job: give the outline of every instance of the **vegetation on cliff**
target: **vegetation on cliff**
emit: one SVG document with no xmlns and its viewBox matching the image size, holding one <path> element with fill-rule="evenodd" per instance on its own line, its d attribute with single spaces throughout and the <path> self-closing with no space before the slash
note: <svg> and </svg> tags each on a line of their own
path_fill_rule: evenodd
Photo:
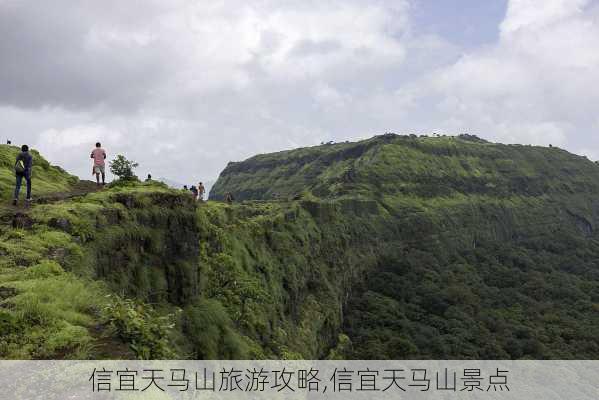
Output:
<svg viewBox="0 0 599 400">
<path fill-rule="evenodd" d="M 228 190 L 245 199 L 318 198 L 320 202 L 356 199 L 373 201 L 381 208 L 382 230 L 375 235 L 387 245 L 377 251 L 377 267 L 365 269 L 365 279 L 355 282 L 352 295 L 344 306 L 344 332 L 349 335 L 353 345 L 343 355 L 356 358 L 592 358 L 599 354 L 598 340 L 592 333 L 598 328 L 599 290 L 597 224 L 599 220 L 599 167 L 587 159 L 556 148 L 494 144 L 471 136 L 451 137 L 426 137 L 383 135 L 362 142 L 331 144 L 253 157 L 243 162 L 229 164 L 212 190 L 211 197 L 218 198 Z M 352 218 L 354 224 L 363 224 L 371 218 Z"/>
<path fill-rule="evenodd" d="M 131 183 L 73 198 L 52 197 L 51 192 L 73 192 L 81 182 L 42 161 L 38 164 L 36 185 L 44 189 L 41 203 L 28 210 L 3 208 L 0 229 L 0 358 L 339 358 L 598 358 L 599 339 L 591 334 L 599 328 L 599 237 L 599 166 L 585 159 L 556 148 L 493 144 L 470 136 L 439 138 L 385 135 L 359 142 L 324 145 L 253 157 L 243 162 L 229 164 L 213 188 L 211 198 L 218 199 L 229 190 L 242 202 L 230 205 L 214 201 L 196 204 L 187 192 L 172 190 L 158 183 Z M 10 178 L 15 149 L 1 146 L 0 153 L 7 152 L 0 173 Z M 13 179 L 0 179 L 2 194 L 11 190 Z"/>
<path fill-rule="evenodd" d="M 392 195 L 399 198 L 429 200 L 465 195 L 488 196 L 502 198 L 517 196 L 532 197 L 546 195 L 586 195 L 596 193 L 599 188 L 597 165 L 584 157 L 577 156 L 555 147 L 548 148 L 532 146 L 496 144 L 474 139 L 470 136 L 450 137 L 422 137 L 387 134 L 359 142 L 330 144 L 256 156 L 242 162 L 229 163 L 211 190 L 210 198 L 221 199 L 225 191 L 232 191 L 238 199 L 289 199 L 309 193 L 319 198 L 338 198 L 343 196 L 375 198 Z"/>
</svg>

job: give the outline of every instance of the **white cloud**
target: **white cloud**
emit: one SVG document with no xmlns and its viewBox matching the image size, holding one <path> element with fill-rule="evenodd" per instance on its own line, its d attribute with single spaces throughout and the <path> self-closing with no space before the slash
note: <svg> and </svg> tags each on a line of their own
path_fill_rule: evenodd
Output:
<svg viewBox="0 0 599 400">
<path fill-rule="evenodd" d="M 599 54 L 595 49 L 599 48 L 599 13 L 597 7 L 589 1 L 551 0 L 543 3 L 543 8 L 534 0 L 511 0 L 505 18 L 501 25 L 501 34 L 496 44 L 465 53 L 454 63 L 428 73 L 407 87 L 401 89 L 400 93 L 419 93 L 413 108 L 423 108 L 433 100 L 432 125 L 444 131 L 470 131 L 499 141 L 563 145 L 576 152 L 579 148 L 599 147 L 597 136 L 591 134 L 599 96 Z"/>
<path fill-rule="evenodd" d="M 596 110 L 599 99 L 599 14 L 596 4 L 586 0 L 547 0 L 540 8 L 536 0 L 510 0 L 505 18 L 498 27 L 498 40 L 478 48 L 461 48 L 444 38 L 428 33 L 422 37 L 410 19 L 410 1 L 383 0 L 285 1 L 148 1 L 142 10 L 116 0 L 97 3 L 54 2 L 52 7 L 23 2 L 0 3 L 0 56 L 4 60 L 0 75 L 0 135 L 37 145 L 50 159 L 87 178 L 89 171 L 88 149 L 100 139 L 112 155 L 121 153 L 141 163 L 139 174 L 149 173 L 182 182 L 214 179 L 228 161 L 243 159 L 253 154 L 318 143 L 322 141 L 354 139 L 388 131 L 409 132 L 469 132 L 500 141 L 558 145 L 596 155 L 599 144 Z"/>
<path fill-rule="evenodd" d="M 98 125 L 80 125 L 60 130 L 58 129 L 49 129 L 40 133 L 33 147 L 39 150 L 45 156 L 52 160 L 60 160 L 62 167 L 68 170 L 76 171 L 83 177 L 88 178 L 87 172 L 91 171 L 91 163 L 89 155 L 94 145 L 97 141 L 101 140 L 104 147 L 115 148 L 123 139 L 121 132 Z M 89 165 L 89 169 L 84 167 Z"/>
<path fill-rule="evenodd" d="M 88 147 L 98 140 L 106 143 L 111 155 L 121 152 L 140 162 L 141 166 L 152 173 L 181 181 L 199 176 L 213 179 L 229 160 L 238 160 L 259 152 L 265 152 L 347 136 L 356 136 L 360 127 L 371 126 L 370 122 L 347 124 L 356 107 L 367 107 L 370 92 L 379 90 L 380 78 L 389 79 L 395 69 L 403 64 L 409 43 L 401 38 L 409 29 L 407 1 L 261 1 L 148 2 L 142 11 L 121 2 L 109 0 L 107 4 L 72 7 L 68 2 L 57 2 L 42 19 L 38 8 L 24 3 L 0 8 L 0 22 L 11 35 L 0 36 L 0 53 L 7 62 L 0 76 L 0 113 L 10 119 L 0 132 L 12 136 L 10 125 L 18 130 L 21 139 L 38 146 L 52 160 L 83 176 L 87 173 L 85 154 Z M 29 44 L 26 52 L 16 52 L 17 38 Z M 26 83 L 18 83 L 24 75 L 30 77 Z"/>
<path fill-rule="evenodd" d="M 541 5 L 538 0 L 511 0 L 508 4 L 507 15 L 500 27 L 503 37 L 516 33 L 520 30 L 529 31 L 541 31 L 551 25 L 576 16 L 581 14 L 584 8 L 591 0 L 544 0 Z"/>
</svg>

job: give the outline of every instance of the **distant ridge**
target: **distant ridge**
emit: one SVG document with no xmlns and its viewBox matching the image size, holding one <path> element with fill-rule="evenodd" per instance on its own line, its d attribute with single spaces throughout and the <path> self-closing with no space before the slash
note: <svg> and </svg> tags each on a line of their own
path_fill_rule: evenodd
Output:
<svg viewBox="0 0 599 400">
<path fill-rule="evenodd" d="M 319 198 L 335 198 L 343 196 L 410 195 L 426 198 L 461 194 L 482 194 L 496 196 L 518 194 L 527 196 L 574 191 L 599 193 L 599 167 L 585 157 L 572 154 L 559 148 L 491 143 L 474 135 L 438 136 L 399 135 L 388 133 L 357 142 L 331 143 L 255 156 L 241 162 L 230 162 L 220 175 L 209 196 L 214 199 L 221 199 L 227 191 L 233 192 L 236 198 L 249 200 L 288 199 L 308 193 Z"/>
</svg>

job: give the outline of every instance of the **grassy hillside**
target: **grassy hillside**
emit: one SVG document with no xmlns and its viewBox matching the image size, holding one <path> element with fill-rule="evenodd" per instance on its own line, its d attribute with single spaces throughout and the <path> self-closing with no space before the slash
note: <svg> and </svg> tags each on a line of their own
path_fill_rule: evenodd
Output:
<svg viewBox="0 0 599 400">
<path fill-rule="evenodd" d="M 167 292 L 178 293 L 182 278 L 174 279 L 164 266 L 168 259 L 182 269 L 189 254 L 178 254 L 170 258 L 150 259 L 151 250 L 143 261 L 138 260 L 145 247 L 160 246 L 153 252 L 167 255 L 163 245 L 169 230 L 165 225 L 170 213 L 163 208 L 172 207 L 171 215 L 175 214 L 184 223 L 186 204 L 193 218 L 193 208 L 187 196 L 169 192 L 161 186 L 142 185 L 134 188 L 118 188 L 76 199 L 35 206 L 26 212 L 18 211 L 9 223 L 0 226 L 0 358 L 38 358 L 167 357 L 174 354 L 166 342 L 166 334 L 171 317 L 160 314 L 146 303 L 153 299 L 172 298 Z M 127 207 L 145 207 L 144 216 L 154 219 L 149 226 L 142 226 L 135 213 L 129 212 Z"/>
<path fill-rule="evenodd" d="M 79 179 L 67 173 L 59 167 L 50 165 L 37 151 L 31 149 L 31 153 L 34 159 L 32 172 L 32 176 L 34 180 L 35 193 L 37 197 L 55 193 L 68 192 Z M 16 156 L 20 152 L 20 148 L 14 146 L 4 145 L 0 145 L 0 199 L 4 200 L 12 198 L 15 184 L 15 179 L 14 168 Z"/>
<path fill-rule="evenodd" d="M 356 227 L 332 205 L 313 202 L 233 205 L 209 203 L 196 206 L 187 192 L 170 190 L 159 184 L 136 184 L 110 189 L 72 200 L 34 206 L 26 215 L 18 214 L 13 218 L 19 229 L 5 224 L 0 231 L 2 261 L 0 265 L 0 358 L 68 358 L 128 357 L 155 358 L 292 358 L 325 356 L 337 341 L 342 325 L 342 305 L 352 284 L 363 270 L 374 265 L 377 244 L 374 239 L 357 247 L 351 246 L 353 237 L 375 236 L 377 219 Z"/>
<path fill-rule="evenodd" d="M 599 354 L 599 343 L 592 333 L 599 327 L 599 288 L 597 224 L 599 220 L 599 165 L 557 148 L 494 144 L 471 136 L 453 137 L 424 137 L 384 135 L 360 142 L 325 145 L 253 157 L 243 162 L 229 164 L 212 190 L 211 197 L 218 198 L 228 190 L 241 199 L 314 198 L 321 202 L 356 199 L 373 200 L 380 208 L 386 232 L 376 236 L 386 244 L 377 254 L 377 267 L 367 270 L 365 278 L 352 287 L 352 295 L 344 306 L 344 331 L 352 341 L 343 354 L 355 358 L 592 358 Z M 370 219 L 353 218 L 354 223 L 362 224 Z M 358 246 L 367 239 L 362 236 L 354 243 Z"/>
<path fill-rule="evenodd" d="M 341 303 L 360 268 L 346 269 L 347 264 L 373 265 L 374 257 L 349 247 L 348 237 L 374 232 L 374 227 L 352 226 L 348 220 L 332 214 L 328 225 L 321 225 L 311 213 L 329 209 L 316 203 L 259 203 L 233 206 L 217 203 L 195 204 L 187 192 L 171 190 L 158 183 L 133 184 L 115 187 L 83 196 L 76 179 L 47 164 L 37 153 L 36 158 L 35 204 L 28 209 L 10 207 L 6 198 L 0 230 L 0 358 L 179 358 L 314 357 L 325 355 L 337 340 L 342 324 Z M 0 167 L 4 175 L 12 175 L 12 163 Z M 47 191 L 39 193 L 37 183 L 45 183 Z M 343 249 L 344 254 L 330 252 L 331 248 Z M 340 282 L 337 273 L 346 277 Z"/>
<path fill-rule="evenodd" d="M 341 196 L 363 196 L 376 199 L 385 194 L 426 199 L 460 195 L 484 195 L 498 197 L 596 193 L 599 188 L 599 167 L 587 159 L 556 148 L 495 144 L 468 136 L 452 137 L 421 137 L 386 134 L 355 143 L 331 144 L 255 156 L 243 162 L 229 163 L 212 189 L 209 197 L 220 200 L 225 192 L 230 191 L 240 199 L 286 199 L 308 193 L 321 198 L 337 198 Z"/>
<path fill-rule="evenodd" d="M 0 358 L 392 358 L 599 358 L 599 276 L 599 167 L 586 159 L 555 148 L 492 144 L 473 137 L 449 138 L 382 136 L 360 142 L 335 144 L 253 157 L 245 162 L 229 164 L 214 187 L 210 197 L 217 198 L 227 191 L 246 201 L 194 203 L 187 192 L 172 190 L 158 183 L 134 183 L 60 201 L 52 196 L 28 210 L 6 208 L 0 228 Z M 52 184 L 70 186 L 73 179 L 53 168 L 37 172 Z M 0 167 L 9 176 L 12 166 Z"/>
</svg>

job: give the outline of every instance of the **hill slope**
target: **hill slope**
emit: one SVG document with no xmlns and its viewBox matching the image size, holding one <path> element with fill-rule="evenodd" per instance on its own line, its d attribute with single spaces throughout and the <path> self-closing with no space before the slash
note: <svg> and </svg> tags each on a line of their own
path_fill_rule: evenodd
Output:
<svg viewBox="0 0 599 400">
<path fill-rule="evenodd" d="M 227 190 L 242 199 L 303 198 L 326 204 L 338 204 L 337 210 L 357 224 L 367 224 L 371 217 L 350 216 L 357 209 L 378 207 L 382 224 L 377 239 L 385 244 L 376 254 L 377 267 L 364 269 L 364 279 L 352 285 L 352 295 L 344 308 L 344 332 L 350 336 L 354 347 L 344 355 L 359 358 L 516 358 L 527 357 L 544 358 L 595 357 L 599 350 L 599 341 L 590 333 L 599 327 L 599 245 L 597 230 L 599 219 L 599 166 L 584 158 L 559 149 L 489 143 L 474 137 L 417 137 L 385 135 L 360 142 L 318 146 L 253 157 L 243 162 L 229 164 L 212 190 L 211 198 L 219 198 Z M 356 247 L 368 241 L 362 237 L 353 242 Z"/>
<path fill-rule="evenodd" d="M 78 178 L 67 173 L 59 167 L 50 165 L 37 151 L 33 150 L 31 152 L 34 159 L 32 174 L 34 181 L 36 196 L 40 196 L 70 191 L 78 182 Z M 12 198 L 15 182 L 14 171 L 15 159 L 20 149 L 14 146 L 4 145 L 0 145 L 0 199 L 7 199 Z"/>
<path fill-rule="evenodd" d="M 503 197 L 518 195 L 531 196 L 596 192 L 599 187 L 599 167 L 587 159 L 559 149 L 517 145 L 508 145 L 489 143 L 471 136 L 449 137 L 421 137 L 386 134 L 355 143 L 331 144 L 255 156 L 245 161 L 229 163 L 210 192 L 210 198 L 221 199 L 226 191 L 231 191 L 239 199 L 265 200 L 279 198 L 288 198 L 308 192 L 320 198 L 334 198 L 361 195 L 371 198 L 383 195 L 400 195 L 426 198 L 473 194 Z"/>
<path fill-rule="evenodd" d="M 314 357 L 325 353 L 336 340 L 342 323 L 339 303 L 346 285 L 335 281 L 337 272 L 345 274 L 348 282 L 355 278 L 351 272 L 342 270 L 355 258 L 368 259 L 348 248 L 348 240 L 334 235 L 341 231 L 359 231 L 341 219 L 319 227 L 311 214 L 296 204 L 272 204 L 235 206 L 213 203 L 196 205 L 187 192 L 169 189 L 161 183 L 131 183 L 84 195 L 76 179 L 49 165 L 35 152 L 34 205 L 29 209 L 8 207 L 10 195 L 6 198 L 0 226 L 0 358 L 233 358 Z M 11 159 L 16 155 L 16 149 L 7 148 L 7 160 L 0 169 L 8 177 L 13 175 Z M 329 248 L 346 248 L 348 255 L 333 258 Z M 12 182 L 6 182 L 6 191 L 12 190 Z"/>
<path fill-rule="evenodd" d="M 599 358 L 599 263 L 599 167 L 586 159 L 555 148 L 492 144 L 473 137 L 450 138 L 404 137 L 385 135 L 360 142 L 319 146 L 260 156 L 227 166 L 210 194 L 217 199 L 227 190 L 245 201 L 230 205 L 220 202 L 194 203 L 187 192 L 169 189 L 160 183 L 117 185 L 101 192 L 62 200 L 54 197 L 27 210 L 14 210 L 0 225 L 0 358 L 342 358 Z M 69 182 L 69 175 L 60 175 L 55 182 Z M 2 171 L 9 177 L 11 165 Z"/>
</svg>

